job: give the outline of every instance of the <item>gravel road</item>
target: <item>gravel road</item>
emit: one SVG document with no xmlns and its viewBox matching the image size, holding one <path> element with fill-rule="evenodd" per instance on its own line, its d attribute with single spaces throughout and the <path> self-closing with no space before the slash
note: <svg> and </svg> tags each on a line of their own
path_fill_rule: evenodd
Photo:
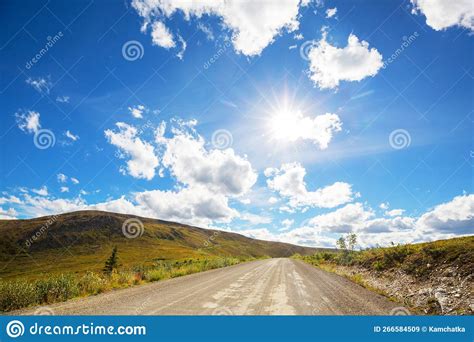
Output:
<svg viewBox="0 0 474 342">
<path fill-rule="evenodd" d="M 391 309 L 401 305 L 389 301 L 384 297 L 368 290 L 340 276 L 323 271 L 297 260 L 281 258 L 250 262 L 182 277 L 114 291 L 94 296 L 51 305 L 46 307 L 23 310 L 17 314 L 33 314 L 39 310 L 59 315 L 388 315 Z"/>
</svg>

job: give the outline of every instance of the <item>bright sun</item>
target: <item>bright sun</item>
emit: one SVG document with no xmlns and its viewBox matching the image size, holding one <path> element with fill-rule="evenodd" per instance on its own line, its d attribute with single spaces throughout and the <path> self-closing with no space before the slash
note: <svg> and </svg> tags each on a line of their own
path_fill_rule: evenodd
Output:
<svg viewBox="0 0 474 342">
<path fill-rule="evenodd" d="M 308 135 L 308 131 L 313 124 L 308 118 L 303 114 L 310 109 L 303 99 L 299 98 L 286 89 L 277 93 L 272 91 L 272 96 L 266 99 L 265 104 L 267 105 L 264 110 L 265 132 L 265 136 L 273 143 L 277 144 L 279 148 L 289 143 L 293 143 L 302 138 Z"/>
<path fill-rule="evenodd" d="M 271 136 L 275 139 L 279 140 L 292 141 L 297 140 L 300 134 L 301 129 L 300 120 L 299 120 L 301 115 L 299 111 L 288 109 L 290 108 L 285 108 L 277 110 L 270 118 L 269 123 Z"/>
</svg>

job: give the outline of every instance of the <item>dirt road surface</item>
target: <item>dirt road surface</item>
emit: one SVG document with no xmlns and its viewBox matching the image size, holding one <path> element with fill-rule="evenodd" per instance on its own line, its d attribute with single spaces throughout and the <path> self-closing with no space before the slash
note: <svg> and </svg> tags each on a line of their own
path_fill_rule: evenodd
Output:
<svg viewBox="0 0 474 342">
<path fill-rule="evenodd" d="M 250 262 L 182 277 L 114 291 L 94 296 L 22 311 L 18 314 L 35 314 L 43 310 L 58 315 L 388 315 L 393 308 L 401 305 L 389 301 L 384 297 L 368 290 L 340 276 L 323 271 L 297 260 L 282 258 Z"/>
</svg>

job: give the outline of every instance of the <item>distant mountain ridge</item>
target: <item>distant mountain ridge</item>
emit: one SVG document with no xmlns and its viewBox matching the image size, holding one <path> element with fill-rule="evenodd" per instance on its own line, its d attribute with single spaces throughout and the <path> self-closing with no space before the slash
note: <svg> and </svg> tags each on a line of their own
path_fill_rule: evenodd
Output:
<svg viewBox="0 0 474 342">
<path fill-rule="evenodd" d="M 264 256 L 277 257 L 286 257 L 297 253 L 305 255 L 325 249 L 298 246 L 286 243 L 259 240 L 250 238 L 236 233 L 200 228 L 178 223 L 130 215 L 98 211 L 79 211 L 57 215 L 21 220 L 0 220 L 0 278 L 9 278 L 18 276 L 39 277 L 44 273 L 51 273 L 69 271 L 73 272 L 94 271 L 100 270 L 114 245 L 118 247 L 120 263 L 125 266 L 145 265 L 157 260 L 168 260 L 222 256 L 260 257 Z"/>
</svg>

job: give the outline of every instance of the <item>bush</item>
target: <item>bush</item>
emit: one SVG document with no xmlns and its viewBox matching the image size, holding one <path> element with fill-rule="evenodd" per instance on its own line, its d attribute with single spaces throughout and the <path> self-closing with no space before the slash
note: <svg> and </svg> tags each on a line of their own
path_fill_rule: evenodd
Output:
<svg viewBox="0 0 474 342">
<path fill-rule="evenodd" d="M 381 271 L 385 269 L 386 267 L 386 266 L 383 261 L 376 261 L 372 263 L 372 269 L 374 269 L 376 271 Z"/>
<path fill-rule="evenodd" d="M 38 303 L 38 298 L 35 286 L 31 283 L 23 281 L 11 281 L 7 282 L 0 282 L 0 311 L 8 311 L 17 309 L 34 304 Z"/>
<path fill-rule="evenodd" d="M 64 301 L 71 298 L 78 296 L 80 293 L 77 280 L 73 276 L 69 274 L 63 274 L 51 277 L 45 280 L 40 280 L 36 282 L 36 292 L 41 302 L 49 303 L 51 302 Z"/>
<path fill-rule="evenodd" d="M 436 248 L 432 246 L 425 246 L 422 250 L 422 252 L 428 256 L 433 260 L 439 259 L 440 258 L 446 254 L 446 250 L 442 248 Z"/>
<path fill-rule="evenodd" d="M 131 269 L 118 271 L 114 270 L 109 274 L 101 274 L 93 272 L 88 272 L 80 276 L 68 274 L 51 275 L 39 280 L 34 281 L 28 280 L 0 281 L 0 311 L 8 311 L 22 308 L 28 306 L 63 301 L 83 295 L 94 295 L 112 288 L 121 288 L 142 283 L 177 277 L 189 274 L 232 265 L 239 263 L 244 259 L 222 257 L 224 258 L 200 259 L 187 259 L 180 261 L 158 261 L 152 266 L 139 265 Z"/>
<path fill-rule="evenodd" d="M 132 285 L 133 279 L 133 272 L 124 271 L 120 271 L 115 273 L 113 273 L 111 281 L 113 285 L 114 283 L 113 287 L 126 287 Z"/>
<path fill-rule="evenodd" d="M 107 281 L 98 274 L 93 272 L 88 272 L 80 278 L 78 282 L 78 287 L 81 294 L 92 294 L 94 295 L 103 292 L 107 287 Z"/>
<path fill-rule="evenodd" d="M 166 278 L 166 271 L 163 269 L 154 269 L 147 271 L 145 274 L 146 279 L 151 282 L 152 282 L 164 279 Z"/>
<path fill-rule="evenodd" d="M 397 245 L 392 247 L 376 247 L 358 251 L 351 251 L 347 249 L 340 252 L 330 252 L 316 253 L 310 256 L 302 256 L 298 255 L 292 256 L 306 262 L 317 266 L 346 265 L 356 265 L 368 269 L 379 271 L 383 271 L 391 269 L 400 269 L 411 275 L 418 277 L 429 277 L 437 265 L 451 265 L 457 269 L 457 273 L 462 276 L 470 276 L 474 267 L 474 236 L 458 238 L 418 244 Z"/>
<path fill-rule="evenodd" d="M 335 256 L 335 253 L 324 252 L 320 254 L 322 255 L 321 256 L 323 260 L 328 261 L 334 260 Z"/>
</svg>

